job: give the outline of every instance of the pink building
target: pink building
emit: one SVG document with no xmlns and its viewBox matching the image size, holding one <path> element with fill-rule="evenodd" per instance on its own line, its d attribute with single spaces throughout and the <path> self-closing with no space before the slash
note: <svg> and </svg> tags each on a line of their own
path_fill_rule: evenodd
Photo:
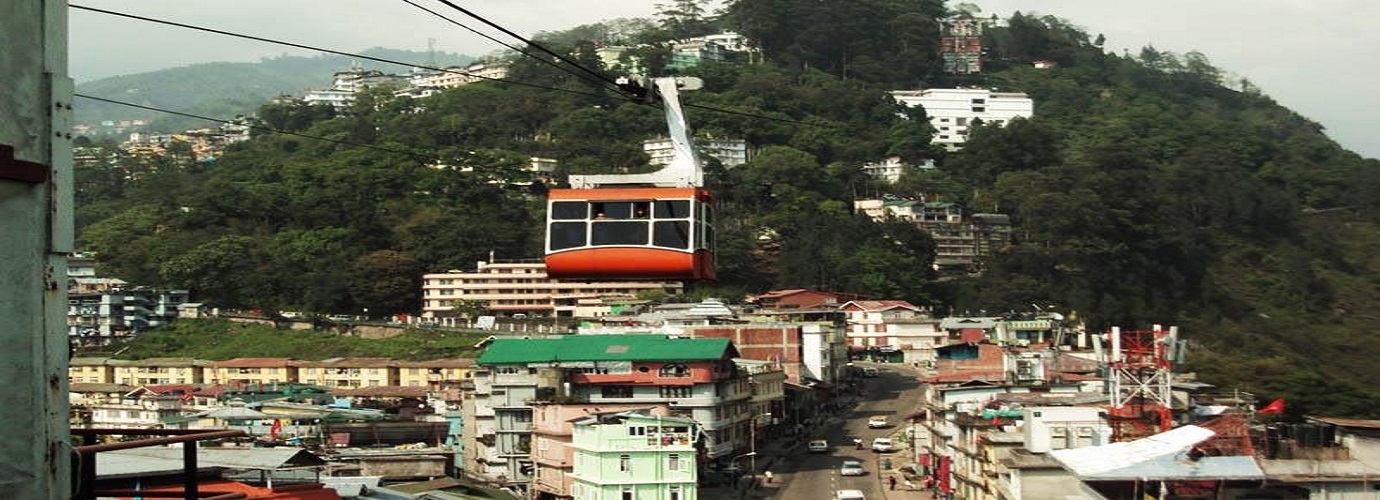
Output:
<svg viewBox="0 0 1380 500">
<path fill-rule="evenodd" d="M 547 499 L 565 499 L 572 498 L 573 471 L 575 450 L 571 447 L 573 431 L 573 421 L 585 418 L 592 414 L 648 409 L 653 416 L 670 416 L 668 405 L 628 404 L 601 404 L 579 403 L 573 404 L 543 403 L 533 405 L 531 458 L 535 468 L 533 486 L 536 495 L 532 498 Z"/>
</svg>

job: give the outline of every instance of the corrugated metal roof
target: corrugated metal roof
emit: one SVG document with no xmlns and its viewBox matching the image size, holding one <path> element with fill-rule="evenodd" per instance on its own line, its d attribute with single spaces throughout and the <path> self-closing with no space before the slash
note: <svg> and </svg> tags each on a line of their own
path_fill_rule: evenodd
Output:
<svg viewBox="0 0 1380 500">
<path fill-rule="evenodd" d="M 478 359 L 480 365 L 541 363 L 568 361 L 672 361 L 715 360 L 738 355 L 726 338 L 676 338 L 664 335 L 623 334 L 619 335 L 570 335 L 552 338 L 528 339 L 495 339 Z"/>
</svg>

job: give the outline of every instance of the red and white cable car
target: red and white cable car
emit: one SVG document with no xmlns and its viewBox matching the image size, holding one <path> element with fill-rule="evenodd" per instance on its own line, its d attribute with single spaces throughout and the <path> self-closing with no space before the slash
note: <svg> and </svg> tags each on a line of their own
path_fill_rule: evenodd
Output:
<svg viewBox="0 0 1380 500">
<path fill-rule="evenodd" d="M 674 154 L 671 163 L 661 170 L 643 174 L 571 175 L 569 189 L 552 189 L 548 195 L 545 261 L 548 277 L 560 279 L 599 280 L 716 280 L 713 250 L 713 198 L 703 186 L 703 172 L 690 140 L 690 135 L 678 97 L 678 90 L 699 88 L 701 82 L 694 78 L 654 78 L 655 89 L 662 99 L 668 123 Z"/>
</svg>

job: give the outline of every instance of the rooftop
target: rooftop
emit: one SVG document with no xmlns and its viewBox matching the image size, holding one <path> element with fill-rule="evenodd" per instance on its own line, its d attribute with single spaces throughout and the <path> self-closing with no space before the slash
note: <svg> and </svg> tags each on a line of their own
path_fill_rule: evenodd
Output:
<svg viewBox="0 0 1380 500">
<path fill-rule="evenodd" d="M 738 356 L 728 339 L 718 338 L 678 338 L 665 335 L 614 334 L 610 335 L 570 335 L 550 338 L 528 339 L 495 339 L 478 359 L 477 363 L 481 365 L 537 363 L 548 363 L 564 361 L 685 361 L 718 360 Z"/>
</svg>

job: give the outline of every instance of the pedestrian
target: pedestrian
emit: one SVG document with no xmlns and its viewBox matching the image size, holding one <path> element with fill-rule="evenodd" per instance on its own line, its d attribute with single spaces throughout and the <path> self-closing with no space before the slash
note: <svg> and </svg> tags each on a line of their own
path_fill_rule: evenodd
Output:
<svg viewBox="0 0 1380 500">
<path fill-rule="evenodd" d="M 888 481 L 890 490 L 896 490 L 897 480 L 896 476 L 892 475 L 894 476 L 889 476 Z"/>
</svg>

